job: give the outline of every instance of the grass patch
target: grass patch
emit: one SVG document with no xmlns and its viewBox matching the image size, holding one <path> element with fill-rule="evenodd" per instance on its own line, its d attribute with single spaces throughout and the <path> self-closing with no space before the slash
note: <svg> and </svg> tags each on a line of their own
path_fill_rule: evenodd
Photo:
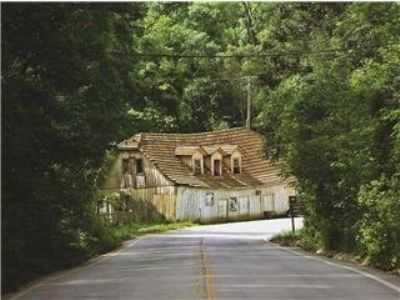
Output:
<svg viewBox="0 0 400 300">
<path fill-rule="evenodd" d="M 183 228 L 187 228 L 196 225 L 195 223 L 191 222 L 158 222 L 160 223 L 139 224 L 133 223 L 135 224 L 129 224 L 116 226 L 112 228 L 113 234 L 117 240 L 123 241 L 131 239 L 145 234 L 154 233 L 160 233 L 172 230 L 182 229 Z"/>
<path fill-rule="evenodd" d="M 273 242 L 278 244 L 282 246 L 287 246 L 292 247 L 297 246 L 301 246 L 302 236 L 302 230 L 298 230 L 293 233 L 292 231 L 287 231 L 280 233 L 276 235 L 271 238 L 271 242 Z"/>
<path fill-rule="evenodd" d="M 307 251 L 309 251 L 316 252 L 319 248 L 318 242 L 317 244 L 315 240 L 309 238 L 304 229 L 297 230 L 293 233 L 292 231 L 287 231 L 280 233 L 276 235 L 271 238 L 271 242 L 277 243 L 278 244 L 282 246 L 291 247 L 299 247 Z"/>
<path fill-rule="evenodd" d="M 315 242 L 309 239 L 302 229 L 298 230 L 294 233 L 291 231 L 286 231 L 278 234 L 272 237 L 270 241 L 284 247 L 299 247 L 306 251 L 309 251 L 316 254 L 342 261 L 373 267 L 380 269 L 384 271 L 388 271 L 381 267 L 370 263 L 365 257 L 356 253 L 350 253 L 334 251 L 330 250 L 330 251 L 319 248 Z M 390 273 L 396 275 L 400 276 L 400 269 L 395 269 L 390 271 Z"/>
</svg>

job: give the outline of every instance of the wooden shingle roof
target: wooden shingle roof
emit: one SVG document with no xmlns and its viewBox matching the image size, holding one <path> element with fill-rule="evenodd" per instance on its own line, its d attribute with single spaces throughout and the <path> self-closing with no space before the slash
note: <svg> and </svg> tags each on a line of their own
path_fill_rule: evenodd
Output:
<svg viewBox="0 0 400 300">
<path fill-rule="evenodd" d="M 280 175 L 281 171 L 281 167 L 279 163 L 273 162 L 265 159 L 264 152 L 264 140 L 262 136 L 256 132 L 245 128 L 241 127 L 211 132 L 184 134 L 142 133 L 130 138 L 119 144 L 129 148 L 130 143 L 135 143 L 146 158 L 150 160 L 161 173 L 174 183 L 180 185 L 186 185 L 199 187 L 218 188 L 226 188 L 255 186 L 265 184 L 273 184 L 284 180 Z M 210 151 L 215 147 L 221 147 L 223 144 L 229 153 L 238 148 L 242 156 L 242 174 L 231 174 L 224 172 L 223 176 L 199 175 L 193 175 L 192 170 L 185 165 L 176 153 L 177 147 L 179 153 L 187 151 L 191 151 L 197 147 L 201 147 Z"/>
<path fill-rule="evenodd" d="M 202 148 L 203 147 L 195 146 L 177 146 L 175 149 L 175 155 L 178 156 L 190 156 L 194 153 L 198 151 L 202 153 L 207 154 Z"/>
</svg>

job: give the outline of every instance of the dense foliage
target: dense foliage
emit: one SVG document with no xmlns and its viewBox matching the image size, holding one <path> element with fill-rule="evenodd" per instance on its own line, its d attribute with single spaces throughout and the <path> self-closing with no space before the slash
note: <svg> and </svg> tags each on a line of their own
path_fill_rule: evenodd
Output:
<svg viewBox="0 0 400 300">
<path fill-rule="evenodd" d="M 286 163 L 285 174 L 297 177 L 297 189 L 307 204 L 306 227 L 303 234 L 322 248 L 358 252 L 370 258 L 372 262 L 388 269 L 399 267 L 400 227 L 399 223 L 400 118 L 400 7 L 397 3 L 370 4 L 332 3 L 326 4 L 262 3 L 76 4 L 8 3 L 2 6 L 3 49 L 2 56 L 3 134 L 5 145 L 3 156 L 3 260 L 7 287 L 39 274 L 74 263 L 113 246 L 115 241 L 108 228 L 96 219 L 94 207 L 98 193 L 98 185 L 106 151 L 122 138 L 139 131 L 189 132 L 244 125 L 246 86 L 251 83 L 250 94 L 253 100 L 253 126 L 267 137 L 267 154 L 272 158 L 283 158 Z"/>
<path fill-rule="evenodd" d="M 111 142 L 121 137 L 121 127 L 126 114 L 126 108 L 134 99 L 135 89 L 129 77 L 133 61 L 127 59 L 131 48 L 126 46 L 133 43 L 131 23 L 140 15 L 132 5 L 46 4 L 30 3 L 18 4 L 10 3 L 2 5 L 2 87 L 4 128 L 3 177 L 4 198 L 2 210 L 3 246 L 3 276 L 5 289 L 11 288 L 41 273 L 74 264 L 97 252 L 113 247 L 115 243 L 105 227 L 95 217 L 96 180 L 102 165 L 105 151 Z M 110 55 L 114 50 L 126 54 L 118 56 Z"/>
<path fill-rule="evenodd" d="M 263 108 L 260 114 L 260 124 L 272 144 L 272 155 L 279 155 L 286 160 L 288 174 L 293 175 L 298 179 L 298 190 L 306 202 L 307 209 L 305 234 L 321 247 L 330 250 L 355 251 L 368 257 L 376 264 L 388 269 L 399 268 L 399 236 L 400 232 L 398 208 L 399 203 L 398 180 L 400 169 L 398 151 L 399 137 L 400 81 L 400 45 L 399 41 L 400 29 L 400 6 L 396 4 L 375 5 L 371 4 L 330 6 L 326 8 L 332 17 L 325 20 L 325 25 L 311 30 L 309 44 L 314 46 L 302 56 L 308 67 L 305 73 L 290 70 L 276 87 L 269 89 L 263 102 Z M 312 19 L 313 10 L 306 6 L 299 9 L 307 19 Z M 287 37 L 296 34 L 297 26 L 294 32 L 289 30 Z M 311 52 L 325 53 L 316 55 Z"/>
<path fill-rule="evenodd" d="M 400 263 L 400 259 L 399 255 L 400 251 L 400 182 L 399 176 L 395 176 L 390 179 L 384 178 L 373 181 L 369 184 L 362 186 L 359 197 L 359 201 L 364 213 L 361 220 L 360 225 L 359 239 L 362 246 L 368 255 L 371 263 L 389 270 L 398 267 Z"/>
</svg>

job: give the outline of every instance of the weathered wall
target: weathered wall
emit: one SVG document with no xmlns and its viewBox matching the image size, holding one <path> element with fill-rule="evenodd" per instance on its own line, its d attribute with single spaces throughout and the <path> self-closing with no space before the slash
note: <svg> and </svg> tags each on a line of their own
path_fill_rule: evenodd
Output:
<svg viewBox="0 0 400 300">
<path fill-rule="evenodd" d="M 149 220 L 163 216 L 170 220 L 199 220 L 205 222 L 224 220 L 260 218 L 267 212 L 286 213 L 289 208 L 288 201 L 289 195 L 294 195 L 295 191 L 284 183 L 256 188 L 229 190 L 217 190 L 180 186 L 176 186 L 155 168 L 155 166 L 138 151 L 124 151 L 118 156 L 112 167 L 110 178 L 105 186 L 105 190 L 120 190 L 124 194 L 128 196 L 127 211 L 131 210 L 135 220 Z M 144 175 L 143 186 L 135 188 L 121 188 L 122 168 L 122 158 L 143 158 Z"/>
<path fill-rule="evenodd" d="M 277 185 L 273 185 L 268 187 L 266 191 L 262 196 L 264 203 L 264 211 L 273 211 L 277 213 L 281 213 L 289 211 L 289 196 L 296 195 L 295 190 L 291 187 L 285 184 L 281 184 Z"/>
<path fill-rule="evenodd" d="M 176 208 L 176 219 L 181 220 L 199 220 L 203 222 L 208 222 L 222 220 L 247 219 L 263 217 L 264 212 L 286 213 L 289 208 L 288 199 L 289 195 L 294 195 L 294 190 L 284 184 L 272 186 L 265 186 L 257 188 L 229 190 L 209 190 L 205 189 L 181 186 L 177 187 Z"/>
<path fill-rule="evenodd" d="M 108 172 L 106 176 L 103 184 L 101 187 L 102 190 L 109 191 L 119 191 L 121 182 L 122 170 L 122 165 L 121 156 L 117 155 L 112 163 Z"/>
<path fill-rule="evenodd" d="M 144 158 L 144 164 L 145 182 L 145 186 L 148 187 L 159 187 L 170 186 L 174 184 L 169 180 L 162 174 L 161 174 L 159 170 L 155 168 L 153 164 L 148 160 Z"/>
<path fill-rule="evenodd" d="M 123 195 L 126 195 L 126 204 L 128 211 L 133 210 L 135 214 L 142 214 L 143 219 L 149 221 L 160 215 L 164 216 L 168 220 L 176 220 L 176 188 L 173 186 L 166 186 L 164 187 L 152 187 L 133 189 L 125 190 Z"/>
<path fill-rule="evenodd" d="M 170 220 L 175 220 L 176 216 L 176 189 L 172 182 L 157 170 L 154 165 L 139 152 L 134 152 L 123 155 L 124 159 L 128 155 L 137 158 L 143 158 L 144 174 L 142 181 L 144 184 L 137 188 L 133 188 L 123 189 L 123 193 L 129 197 L 129 201 L 128 206 L 135 207 L 140 209 L 141 205 L 147 208 L 142 212 L 144 215 L 155 215 L 159 214 Z M 148 212 L 152 209 L 154 210 L 154 214 Z M 135 213 L 139 213 L 136 210 Z"/>
<path fill-rule="evenodd" d="M 105 182 L 102 187 L 103 190 L 113 190 L 117 191 L 121 189 L 125 189 L 121 184 L 123 175 L 122 172 L 122 160 L 131 158 L 138 159 L 143 159 L 144 175 L 130 174 L 134 177 L 138 177 L 140 179 L 135 178 L 132 182 L 138 182 L 140 187 L 149 187 L 170 186 L 174 184 L 167 179 L 164 175 L 159 172 L 149 160 L 144 157 L 142 153 L 138 151 L 133 150 L 131 151 L 126 151 L 120 152 L 113 163 L 107 176 Z"/>
<path fill-rule="evenodd" d="M 144 157 L 140 151 L 122 151 L 116 158 L 110 169 L 109 173 L 102 188 L 105 191 L 113 192 L 118 191 L 122 193 L 124 211 L 116 211 L 112 213 L 117 219 L 134 221 L 136 222 L 149 221 L 161 218 L 163 216 L 168 219 L 174 220 L 176 215 L 176 189 L 172 182 L 167 179 L 164 175 L 159 172 L 149 160 Z M 132 181 L 137 183 L 137 187 L 125 187 L 121 184 L 122 180 L 122 160 L 127 158 L 143 159 L 144 175 L 131 174 L 137 177 Z"/>
</svg>

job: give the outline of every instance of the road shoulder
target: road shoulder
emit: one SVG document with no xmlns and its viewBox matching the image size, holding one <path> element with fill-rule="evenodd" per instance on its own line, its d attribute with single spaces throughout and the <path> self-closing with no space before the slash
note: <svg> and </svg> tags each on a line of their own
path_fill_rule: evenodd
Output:
<svg viewBox="0 0 400 300">
<path fill-rule="evenodd" d="M 399 293 L 400 297 L 400 276 L 393 274 L 368 266 L 362 266 L 361 264 L 349 261 L 344 261 L 310 252 L 298 247 L 291 247 L 281 246 L 278 244 L 266 241 L 267 244 L 272 245 L 277 248 L 295 255 L 301 256 L 305 258 L 324 263 L 339 268 L 348 270 L 362 275 L 365 277 L 375 281 Z"/>
<path fill-rule="evenodd" d="M 49 282 L 55 280 L 68 276 L 94 266 L 107 260 L 116 255 L 123 250 L 134 245 L 137 241 L 141 239 L 145 236 L 125 241 L 117 248 L 109 252 L 93 257 L 86 261 L 76 266 L 66 269 L 50 273 L 34 280 L 22 286 L 16 291 L 12 293 L 8 293 L 1 296 L 1 299 L 8 300 L 16 300 L 20 298 L 32 290 Z"/>
</svg>

